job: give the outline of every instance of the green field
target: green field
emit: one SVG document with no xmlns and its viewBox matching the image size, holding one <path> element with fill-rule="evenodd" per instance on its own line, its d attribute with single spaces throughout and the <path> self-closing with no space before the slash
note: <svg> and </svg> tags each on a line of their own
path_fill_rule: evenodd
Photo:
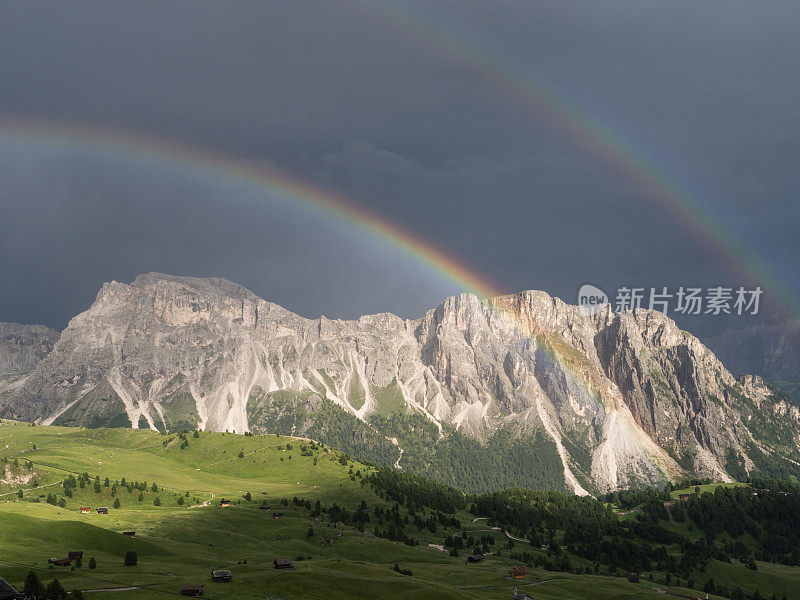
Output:
<svg viewBox="0 0 800 600">
<path fill-rule="evenodd" d="M 443 526 L 435 531 L 410 528 L 420 544 L 412 546 L 373 535 L 373 521 L 363 530 L 331 522 L 327 510 L 335 503 L 354 512 L 364 500 L 369 512 L 392 507 L 361 482 L 373 470 L 321 445 L 295 438 L 208 433 L 166 436 L 151 431 L 49 427 L 3 421 L 0 425 L 0 455 L 9 469 L 28 478 L 31 484 L 0 484 L 0 575 L 21 589 L 27 573 L 34 569 L 45 583 L 56 576 L 67 589 L 82 589 L 86 598 L 161 598 L 178 595 L 183 584 L 204 584 L 206 598 L 307 600 L 332 598 L 509 599 L 515 586 L 536 599 L 664 598 L 664 592 L 687 595 L 691 592 L 642 579 L 641 584 L 631 584 L 623 577 L 553 572 L 532 568 L 522 582 L 508 578 L 510 568 L 521 563 L 508 558 L 507 537 L 467 512 L 456 513 L 463 535 L 490 536 L 493 550 L 482 563 L 472 565 L 459 557 L 429 547 L 455 531 Z M 756 573 L 758 588 L 800 599 L 793 583 L 800 579 L 800 569 L 767 564 Z M 715 578 L 742 578 L 744 590 L 754 574 L 743 567 L 719 563 L 711 566 Z M 83 565 L 78 568 L 49 566 L 47 560 L 77 550 L 84 551 Z M 66 496 L 62 479 L 86 473 L 90 479 Z M 231 569 L 233 583 L 211 583 L 212 569 Z M 293 558 L 296 569 L 282 572 L 273 567 L 274 558 Z M 80 514 L 83 507 L 111 506 L 109 515 Z M 139 557 L 137 566 L 123 566 L 123 556 L 134 549 Z M 321 515 L 294 501 L 294 497 L 323 506 Z M 222 497 L 233 502 L 230 508 L 219 507 Z M 97 569 L 88 569 L 89 558 L 96 558 Z M 394 572 L 395 563 L 413 575 Z M 135 540 L 123 535 L 122 531 L 136 531 Z M 575 565 L 589 567 L 589 563 L 575 557 Z M 49 493 L 63 505 L 47 503 Z M 283 512 L 283 519 L 271 518 L 275 511 Z M 258 509 L 265 502 L 270 510 Z"/>
<path fill-rule="evenodd" d="M 746 484 L 735 482 L 730 483 L 720 483 L 704 484 L 680 489 L 676 489 L 671 492 L 671 497 L 676 500 L 681 494 L 710 493 L 714 493 L 718 487 L 738 487 L 746 485 Z"/>
</svg>

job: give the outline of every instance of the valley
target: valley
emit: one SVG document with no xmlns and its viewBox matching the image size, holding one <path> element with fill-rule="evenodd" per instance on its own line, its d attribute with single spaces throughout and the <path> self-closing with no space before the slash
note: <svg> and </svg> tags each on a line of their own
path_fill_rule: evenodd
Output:
<svg viewBox="0 0 800 600">
<path fill-rule="evenodd" d="M 291 437 L 186 431 L 172 434 L 126 429 L 87 429 L 34 425 L 4 420 L 0 426 L 0 454 L 8 471 L 31 476 L 26 485 L 18 479 L 0 485 L 0 575 L 20 588 L 31 569 L 46 583 L 56 577 L 67 590 L 82 590 L 84 598 L 158 598 L 179 595 L 183 585 L 204 585 L 204 598 L 359 598 L 510 598 L 514 587 L 535 598 L 644 598 L 701 594 L 686 587 L 690 578 L 700 591 L 707 578 L 738 584 L 750 595 L 757 587 L 763 597 L 799 598 L 793 585 L 800 567 L 759 561 L 757 570 L 713 559 L 687 577 L 677 577 L 655 565 L 634 585 L 621 564 L 612 571 L 599 554 L 593 559 L 582 558 L 579 546 L 570 551 L 569 526 L 554 525 L 549 550 L 546 536 L 534 546 L 520 522 L 547 496 L 549 509 L 539 515 L 534 532 L 587 510 L 607 514 L 601 501 L 551 492 L 535 492 L 524 502 L 512 490 L 502 504 L 519 508 L 503 516 L 495 513 L 493 495 L 468 496 L 452 488 L 388 468 L 365 465 L 317 442 Z M 647 508 L 633 492 L 619 492 L 614 510 L 597 522 L 633 520 Z M 690 520 L 673 526 L 666 516 L 660 525 L 699 541 L 703 534 Z M 83 551 L 82 566 L 52 567 L 46 563 L 51 557 L 62 558 L 70 551 Z M 211 583 L 210 572 L 221 569 L 231 570 L 232 583 Z M 523 580 L 511 580 L 508 575 L 514 566 L 528 566 Z M 680 546 L 647 542 L 679 558 Z M 292 559 L 295 569 L 277 570 L 275 558 Z M 139 564 L 125 567 L 123 557 L 135 550 Z M 474 565 L 465 559 L 477 550 L 485 556 Z M 96 513 L 100 506 L 109 507 L 108 515 Z M 88 568 L 90 557 L 96 560 L 96 569 Z M 122 534 L 135 531 L 134 540 Z M 703 492 L 717 489 L 705 484 Z"/>
</svg>

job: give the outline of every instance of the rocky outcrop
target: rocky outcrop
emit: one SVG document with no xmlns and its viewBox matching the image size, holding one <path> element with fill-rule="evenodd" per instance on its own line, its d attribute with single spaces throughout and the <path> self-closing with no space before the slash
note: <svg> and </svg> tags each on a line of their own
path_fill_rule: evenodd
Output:
<svg viewBox="0 0 800 600">
<path fill-rule="evenodd" d="M 14 323 L 0 323 L 0 374 L 25 373 L 33 371 L 43 357 L 48 356 L 59 336 L 58 332 L 40 325 L 25 325 Z"/>
<path fill-rule="evenodd" d="M 796 405 L 757 378 L 736 380 L 706 347 L 659 312 L 612 313 L 610 308 L 590 316 L 542 292 L 531 291 L 484 300 L 467 293 L 448 299 L 416 321 L 388 314 L 370 315 L 351 321 L 302 318 L 228 281 L 147 274 L 128 285 L 114 282 L 104 285 L 91 308 L 71 321 L 53 350 L 18 388 L 0 398 L 0 416 L 52 424 L 105 425 L 174 430 L 184 428 L 325 435 L 353 450 L 383 448 L 387 464 L 434 470 L 454 463 L 453 452 L 465 452 L 463 438 L 508 449 L 492 465 L 513 461 L 515 469 L 541 463 L 543 474 L 555 463 L 565 488 L 582 494 L 694 475 L 727 479 L 754 471 L 797 466 L 800 423 Z"/>
<path fill-rule="evenodd" d="M 44 326 L 34 325 L 25 325 L 14 323 L 0 323 L 0 406 L 3 402 L 3 398 L 21 387 L 25 382 L 29 374 L 34 370 L 41 360 L 51 352 L 55 343 L 59 337 L 59 333 Z"/>
</svg>

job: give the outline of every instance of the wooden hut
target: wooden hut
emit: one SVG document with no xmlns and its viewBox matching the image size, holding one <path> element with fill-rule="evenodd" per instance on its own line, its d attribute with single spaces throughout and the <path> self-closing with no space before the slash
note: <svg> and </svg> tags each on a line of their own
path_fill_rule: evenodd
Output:
<svg viewBox="0 0 800 600">
<path fill-rule="evenodd" d="M 232 575 L 230 570 L 216 570 L 212 572 L 212 580 L 217 583 L 222 582 L 232 582 Z"/>
<path fill-rule="evenodd" d="M 202 597 L 204 589 L 202 585 L 186 585 L 181 588 L 181 595 L 185 596 L 194 597 Z"/>
<path fill-rule="evenodd" d="M 525 577 L 527 573 L 527 567 L 523 566 L 514 566 L 510 572 L 510 577 L 514 579 L 521 579 Z"/>
<path fill-rule="evenodd" d="M 273 562 L 276 569 L 294 569 L 293 562 L 291 559 L 281 558 L 276 558 Z"/>
</svg>

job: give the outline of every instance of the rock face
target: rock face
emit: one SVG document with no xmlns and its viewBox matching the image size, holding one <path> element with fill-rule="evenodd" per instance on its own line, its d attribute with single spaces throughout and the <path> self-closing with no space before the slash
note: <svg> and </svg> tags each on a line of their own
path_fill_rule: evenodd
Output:
<svg viewBox="0 0 800 600">
<path fill-rule="evenodd" d="M 416 321 L 385 314 L 365 316 L 353 321 L 302 318 L 228 281 L 147 274 L 130 284 L 106 283 L 91 308 L 73 319 L 51 352 L 20 385 L 0 398 L 0 416 L 53 424 L 147 427 L 164 431 L 186 428 L 283 433 L 315 437 L 365 459 L 423 472 L 470 489 L 539 484 L 587 494 L 692 475 L 729 479 L 757 471 L 768 473 L 799 471 L 800 411 L 786 397 L 754 376 L 736 380 L 706 347 L 657 311 L 616 314 L 609 309 L 590 316 L 542 292 L 531 291 L 481 301 L 469 293 L 451 297 Z"/>
<path fill-rule="evenodd" d="M 31 371 L 35 369 L 39 362 L 52 351 L 53 347 L 59 336 L 58 332 L 40 325 L 25 325 L 14 323 L 0 323 L 0 405 L 3 401 L 2 398 L 21 386 Z"/>
<path fill-rule="evenodd" d="M 713 348 L 718 356 L 722 357 L 729 370 L 734 373 L 756 373 L 777 384 L 792 395 L 796 401 L 800 401 L 800 322 L 796 319 L 770 312 L 748 321 L 743 321 L 732 316 L 721 322 L 722 328 L 702 336 L 709 347 Z"/>
<path fill-rule="evenodd" d="M 14 323 L 0 323 L 0 374 L 25 373 L 33 371 L 40 361 L 52 351 L 54 345 L 59 338 L 58 332 L 40 325 L 25 325 Z"/>
</svg>

